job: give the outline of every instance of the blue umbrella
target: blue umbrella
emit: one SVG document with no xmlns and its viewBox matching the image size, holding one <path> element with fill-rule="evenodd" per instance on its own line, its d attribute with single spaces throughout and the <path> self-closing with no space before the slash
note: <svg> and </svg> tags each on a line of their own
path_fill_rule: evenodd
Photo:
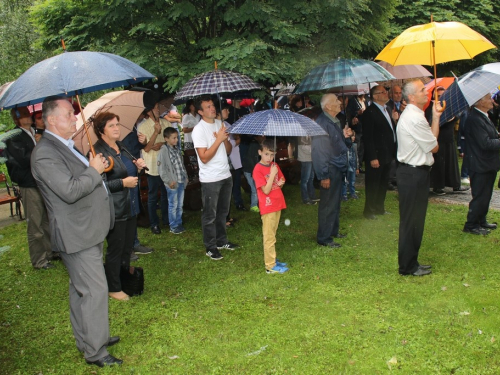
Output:
<svg viewBox="0 0 500 375">
<path fill-rule="evenodd" d="M 440 125 L 450 121 L 453 117 L 458 115 L 494 89 L 500 85 L 500 62 L 482 65 L 462 76 L 457 80 L 445 91 L 440 100 L 447 102 L 446 107 L 440 119 Z"/>
<path fill-rule="evenodd" d="M 327 135 L 327 133 L 314 121 L 307 117 L 300 114 L 289 111 L 277 109 L 271 109 L 257 112 L 244 116 L 236 122 L 228 129 L 230 133 L 239 134 L 246 134 L 272 136 L 310 136 Z"/>
<path fill-rule="evenodd" d="M 117 87 L 131 85 L 156 77 L 136 64 L 122 57 L 108 53 L 98 52 L 78 51 L 80 52 L 66 52 L 35 64 L 19 77 L 8 89 L 0 99 L 0 109 L 4 110 L 17 106 L 25 106 L 42 102 L 47 96 L 58 95 L 71 96 Z"/>
</svg>

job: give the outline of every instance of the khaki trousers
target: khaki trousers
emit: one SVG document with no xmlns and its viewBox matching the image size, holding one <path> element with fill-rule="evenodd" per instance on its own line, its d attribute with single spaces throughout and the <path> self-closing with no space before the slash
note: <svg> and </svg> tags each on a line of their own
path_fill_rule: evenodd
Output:
<svg viewBox="0 0 500 375">
<path fill-rule="evenodd" d="M 276 253 L 275 248 L 276 238 L 276 234 L 281 214 L 281 211 L 274 212 L 262 215 L 261 217 L 263 224 L 263 236 L 264 256 L 265 266 L 267 270 L 272 269 L 276 264 Z"/>
</svg>

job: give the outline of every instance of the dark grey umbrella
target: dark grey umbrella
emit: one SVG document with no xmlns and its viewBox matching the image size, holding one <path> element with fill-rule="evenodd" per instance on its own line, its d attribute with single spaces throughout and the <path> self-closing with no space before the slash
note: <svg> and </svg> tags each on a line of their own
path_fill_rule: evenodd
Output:
<svg viewBox="0 0 500 375">
<path fill-rule="evenodd" d="M 42 102 L 47 96 L 58 95 L 72 96 L 117 87 L 130 85 L 156 77 L 136 64 L 122 57 L 108 53 L 98 52 L 78 51 L 80 52 L 66 52 L 35 64 L 19 77 L 6 91 L 0 100 L 0 109 L 6 109 L 18 106 L 25 106 Z"/>
<path fill-rule="evenodd" d="M 255 82 L 247 76 L 239 73 L 225 70 L 214 70 L 212 71 L 203 73 L 189 80 L 176 94 L 175 99 L 176 100 L 188 99 L 204 95 L 223 94 L 262 89 L 262 86 Z"/>
</svg>

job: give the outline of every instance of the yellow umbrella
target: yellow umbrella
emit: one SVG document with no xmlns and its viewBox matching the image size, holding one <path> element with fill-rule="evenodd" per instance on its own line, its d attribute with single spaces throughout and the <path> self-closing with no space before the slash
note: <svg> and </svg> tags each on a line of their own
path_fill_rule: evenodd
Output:
<svg viewBox="0 0 500 375">
<path fill-rule="evenodd" d="M 434 78 L 436 78 L 436 64 L 446 62 L 467 59 L 471 59 L 475 56 L 485 51 L 496 47 L 490 41 L 480 34 L 460 22 L 433 22 L 431 15 L 431 23 L 411 27 L 407 29 L 401 34 L 390 42 L 378 55 L 375 59 L 387 62 L 395 66 L 398 65 L 417 64 L 434 66 Z M 437 101 L 437 92 L 435 98 Z"/>
</svg>

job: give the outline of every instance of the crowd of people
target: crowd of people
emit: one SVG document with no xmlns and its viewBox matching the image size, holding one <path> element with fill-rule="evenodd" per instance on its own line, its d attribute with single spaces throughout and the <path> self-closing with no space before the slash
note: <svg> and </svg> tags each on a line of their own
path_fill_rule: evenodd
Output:
<svg viewBox="0 0 500 375">
<path fill-rule="evenodd" d="M 198 165 L 202 204 L 201 225 L 205 255 L 212 260 L 224 259 L 221 251 L 238 249 L 238 245 L 229 241 L 226 229 L 232 225 L 230 210 L 232 198 L 236 209 L 253 211 L 261 215 L 265 272 L 271 274 L 281 274 L 289 271 L 288 264 L 277 260 L 275 245 L 281 210 L 287 207 L 282 190 L 286 180 L 275 159 L 275 143 L 262 137 L 229 134 L 228 127 L 252 110 L 241 106 L 239 100 L 215 102 L 208 96 L 186 102 L 182 118 L 170 104 L 164 111 L 159 97 L 147 105 L 132 132 L 120 143 L 120 117 L 112 112 L 102 112 L 91 120 L 98 139 L 94 146 L 95 152 L 84 155 L 74 147 L 72 137 L 76 130 L 75 109 L 65 97 L 48 97 L 43 103 L 41 113 L 24 108 L 12 109 L 12 119 L 21 132 L 7 142 L 6 156 L 9 175 L 21 188 L 26 215 L 29 250 L 32 264 L 36 269 L 50 269 L 54 258 L 61 257 L 69 273 L 70 316 L 77 347 L 84 355 L 87 363 L 102 366 L 123 363 L 108 352 L 107 348 L 119 342 L 120 338 L 109 334 L 108 297 L 123 301 L 130 298 L 121 288 L 120 269 L 128 266 L 136 254 L 147 254 L 154 251 L 140 244 L 137 234 L 137 216 L 139 212 L 139 175 L 145 172 L 148 185 L 147 209 L 152 234 L 161 235 L 160 219 L 174 236 L 185 232 L 182 219 L 184 194 L 189 178 L 182 153 L 195 149 L 195 159 L 187 160 Z M 340 232 L 340 207 L 343 200 L 359 198 L 354 185 L 358 173 L 366 173 L 364 216 L 367 220 L 375 220 L 388 213 L 384 206 L 387 189 L 398 189 L 400 217 L 398 251 L 399 273 L 403 275 L 423 276 L 431 273 L 431 265 L 419 264 L 418 257 L 423 235 L 430 187 L 440 195 L 445 185 L 462 192 L 454 141 L 440 135 L 451 125 L 438 126 L 443 107 L 438 100 L 424 112 L 428 103 L 427 90 L 421 80 L 412 79 L 399 86 L 373 85 L 369 100 L 362 95 L 346 97 L 330 93 L 323 95 L 317 107 L 307 98 L 295 95 L 287 99 L 288 109 L 311 117 L 327 135 L 288 140 L 290 156 L 296 151 L 302 166 L 300 190 L 303 205 L 318 205 L 317 244 L 332 249 L 342 245 L 335 241 L 348 235 Z M 466 171 L 472 190 L 472 198 L 463 232 L 485 236 L 498 225 L 486 220 L 495 178 L 500 166 L 500 141 L 496 127 L 487 114 L 498 106 L 488 93 L 460 118 L 460 142 Z M 241 195 L 241 181 L 244 176 L 251 190 L 248 210 Z M 453 181 L 444 177 L 448 168 L 453 168 Z M 314 179 L 319 180 L 319 198 L 314 187 Z M 104 239 L 108 244 L 103 267 Z M 445 157 L 451 152 L 455 152 L 455 159 Z M 440 172 L 432 172 L 438 163 Z"/>
</svg>

